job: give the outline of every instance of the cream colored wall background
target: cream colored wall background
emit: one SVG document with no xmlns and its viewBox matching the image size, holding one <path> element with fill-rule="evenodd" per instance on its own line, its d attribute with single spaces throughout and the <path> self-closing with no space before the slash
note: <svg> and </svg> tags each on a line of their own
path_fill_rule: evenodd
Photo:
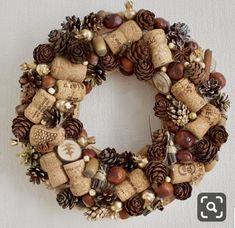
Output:
<svg viewBox="0 0 235 228">
<path fill-rule="evenodd" d="M 18 102 L 19 88 L 17 80 L 21 73 L 18 66 L 24 61 L 30 61 L 33 49 L 37 44 L 46 42 L 48 32 L 52 29 L 59 27 L 61 22 L 65 16 L 75 14 L 82 17 L 92 11 L 104 10 L 117 11 L 124 9 L 123 1 L 99 0 L 82 1 L 78 0 L 23 0 L 19 1 L 9 0 L 0 0 L 0 24 L 1 28 L 0 43 L 0 100 L 1 104 L 0 119 L 0 187 L 0 228 L 37 228 L 42 227 L 46 228 L 79 227 L 110 227 L 117 228 L 121 226 L 130 228 L 134 227 L 195 228 L 233 228 L 233 209 L 235 205 L 234 189 L 235 185 L 234 174 L 234 135 L 235 124 L 234 119 L 234 105 L 230 110 L 230 119 L 228 125 L 228 130 L 230 134 L 230 141 L 222 148 L 220 160 L 215 170 L 208 174 L 200 185 L 194 189 L 192 198 L 184 202 L 176 202 L 165 208 L 164 212 L 155 212 L 146 217 L 133 218 L 126 221 L 114 221 L 106 220 L 96 223 L 87 222 L 81 213 L 75 210 L 63 210 L 57 206 L 54 193 L 45 189 L 43 185 L 38 187 L 31 184 L 25 174 L 25 167 L 20 166 L 18 160 L 15 156 L 17 150 L 9 146 L 11 119 L 15 116 L 14 109 Z M 99 147 L 113 146 L 120 150 L 130 150 L 135 151 L 149 141 L 148 117 L 151 117 L 152 126 L 158 127 L 159 123 L 153 115 L 152 107 L 153 107 L 155 91 L 148 86 L 132 78 L 121 77 L 114 73 L 103 86 L 96 89 L 82 104 L 81 118 L 89 133 L 96 136 Z M 199 41 L 203 47 L 212 49 L 214 56 L 217 60 L 217 69 L 226 75 L 228 84 L 226 88 L 234 104 L 235 98 L 234 94 L 235 58 L 235 4 L 234 0 L 197 0 L 192 1 L 186 0 L 135 0 L 135 9 L 144 8 L 153 10 L 157 16 L 162 16 L 173 22 L 185 22 L 190 26 L 192 37 Z M 202 223 L 197 220 L 196 209 L 196 198 L 199 192 L 224 192 L 227 196 L 227 220 L 222 223 Z"/>
</svg>

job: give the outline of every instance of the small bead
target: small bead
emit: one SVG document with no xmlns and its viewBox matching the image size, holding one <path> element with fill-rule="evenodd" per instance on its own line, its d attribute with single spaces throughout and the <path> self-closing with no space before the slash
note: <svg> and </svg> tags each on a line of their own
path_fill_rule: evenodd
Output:
<svg viewBox="0 0 235 228">
<path fill-rule="evenodd" d="M 84 161 L 87 162 L 91 159 L 90 158 L 88 155 L 85 155 L 83 158 Z"/>
<path fill-rule="evenodd" d="M 166 70 L 168 69 L 164 66 L 165 67 L 161 67 L 161 71 L 164 72 L 168 71 Z"/>
<path fill-rule="evenodd" d="M 170 49 L 174 49 L 175 45 L 173 43 L 169 43 L 168 46 Z"/>
<path fill-rule="evenodd" d="M 195 112 L 191 112 L 189 115 L 189 119 L 192 120 L 198 119 L 197 118 L 197 114 Z"/>
<path fill-rule="evenodd" d="M 171 182 L 171 178 L 168 176 L 166 176 L 165 181 L 169 183 Z"/>
<path fill-rule="evenodd" d="M 82 64 L 86 66 L 88 65 L 88 61 L 84 61 Z"/>
<path fill-rule="evenodd" d="M 90 189 L 89 192 L 90 197 L 91 196 L 95 196 L 96 195 L 96 191 L 94 189 Z"/>
<path fill-rule="evenodd" d="M 52 95 L 56 94 L 55 93 L 55 89 L 51 87 L 51 88 L 48 89 L 48 93 L 50 93 Z"/>
<path fill-rule="evenodd" d="M 67 102 L 64 104 L 65 108 L 69 110 L 71 107 L 72 109 L 72 106 L 70 102 Z"/>
<path fill-rule="evenodd" d="M 190 63 L 189 62 L 185 62 L 184 65 L 184 67 L 187 67 Z"/>
</svg>

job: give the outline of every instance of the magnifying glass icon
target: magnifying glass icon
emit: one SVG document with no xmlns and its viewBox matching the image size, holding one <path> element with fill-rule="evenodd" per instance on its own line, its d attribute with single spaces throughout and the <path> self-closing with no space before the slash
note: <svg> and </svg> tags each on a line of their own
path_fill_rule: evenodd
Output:
<svg viewBox="0 0 235 228">
<path fill-rule="evenodd" d="M 208 202 L 206 206 L 206 207 L 208 211 L 212 211 L 216 213 L 217 213 L 217 211 L 216 206 L 214 202 Z"/>
</svg>

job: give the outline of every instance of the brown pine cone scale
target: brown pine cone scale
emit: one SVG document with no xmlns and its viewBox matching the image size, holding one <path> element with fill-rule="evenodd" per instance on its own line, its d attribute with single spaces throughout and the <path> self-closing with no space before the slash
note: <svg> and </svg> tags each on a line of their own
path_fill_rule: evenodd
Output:
<svg viewBox="0 0 235 228">
<path fill-rule="evenodd" d="M 129 215 L 133 216 L 137 216 L 142 214 L 144 210 L 144 201 L 140 196 L 136 195 L 135 195 L 129 199 L 125 202 L 125 206 L 124 204 L 125 209 Z"/>
<path fill-rule="evenodd" d="M 143 80 L 147 81 L 152 79 L 154 75 L 155 70 L 153 65 L 151 61 L 149 60 L 145 60 L 140 62 L 136 64 L 135 64 L 134 68 L 134 72 L 137 78 L 137 79 L 142 80 Z"/>
<path fill-rule="evenodd" d="M 173 185 L 174 191 L 174 195 L 176 198 L 177 199 L 181 200 L 185 200 L 189 198 L 190 197 L 191 197 L 192 190 L 192 186 L 188 183 L 181 183 L 179 184 L 175 184 Z"/>
<path fill-rule="evenodd" d="M 52 62 L 55 56 L 55 53 L 52 47 L 48 44 L 41 44 L 39 45 L 35 48 L 33 52 L 33 56 L 35 60 L 38 64 L 44 63 L 48 63 Z"/>
<path fill-rule="evenodd" d="M 83 128 L 83 124 L 77 119 L 73 118 L 68 118 L 63 122 L 62 126 L 65 130 L 65 134 L 66 138 L 72 138 L 77 139 L 79 136 Z"/>
</svg>

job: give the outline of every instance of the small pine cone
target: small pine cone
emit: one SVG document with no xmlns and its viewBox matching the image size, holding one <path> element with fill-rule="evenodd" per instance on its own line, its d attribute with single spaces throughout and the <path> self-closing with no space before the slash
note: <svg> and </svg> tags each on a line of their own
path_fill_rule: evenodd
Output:
<svg viewBox="0 0 235 228">
<path fill-rule="evenodd" d="M 157 144 L 151 144 L 153 145 L 149 146 L 147 153 L 148 159 L 149 161 L 153 160 L 158 161 L 163 161 L 166 157 L 166 146 L 165 146 L 161 144 L 155 143 Z"/>
<path fill-rule="evenodd" d="M 115 189 L 109 188 L 102 188 L 97 194 L 94 199 L 96 205 L 100 207 L 105 207 L 109 206 L 117 199 L 117 195 L 116 194 Z"/>
<path fill-rule="evenodd" d="M 77 201 L 77 198 L 74 196 L 73 195 L 69 189 L 65 189 L 58 193 L 56 199 L 59 205 L 60 206 L 64 209 L 68 208 L 71 209 L 72 209 Z"/>
<path fill-rule="evenodd" d="M 77 63 L 82 63 L 82 62 L 87 60 L 90 52 L 91 51 L 91 47 L 89 43 L 88 42 L 84 40 L 80 40 L 75 38 L 72 38 L 68 43 L 66 52 L 71 62 L 76 64 Z"/>
<path fill-rule="evenodd" d="M 170 120 L 168 113 L 168 107 L 170 106 L 171 102 L 163 95 L 159 93 L 159 94 L 156 95 L 155 100 L 156 100 L 154 108 L 155 114 L 155 116 L 159 117 L 162 120 L 166 121 Z"/>
<path fill-rule="evenodd" d="M 228 134 L 224 126 L 217 125 L 213 127 L 209 129 L 209 130 L 206 135 L 216 147 L 220 147 L 222 144 L 226 143 L 228 138 Z"/>
<path fill-rule="evenodd" d="M 96 32 L 96 31 L 100 30 L 103 26 L 103 18 L 99 16 L 99 15 L 92 12 L 88 15 L 84 17 L 84 19 L 83 23 L 82 28 L 85 29 L 91 30 Z"/>
<path fill-rule="evenodd" d="M 125 206 L 124 204 L 125 209 L 129 215 L 134 216 L 138 216 L 142 214 L 143 214 L 144 208 L 144 201 L 139 195 L 135 195 L 129 199 L 125 202 Z"/>
<path fill-rule="evenodd" d="M 38 64 L 44 63 L 48 63 L 52 62 L 55 56 L 55 53 L 52 47 L 48 44 L 41 44 L 39 45 L 35 48 L 33 52 L 33 56 L 35 60 Z"/>
<path fill-rule="evenodd" d="M 109 210 L 106 208 L 96 207 L 92 207 L 88 209 L 84 214 L 87 218 L 88 220 L 95 221 L 99 219 L 103 218 L 108 214 Z"/>
<path fill-rule="evenodd" d="M 83 126 L 82 121 L 81 123 L 78 119 L 72 118 L 68 118 L 63 122 L 62 126 L 65 130 L 65 134 L 66 138 L 72 138 L 77 139 L 79 136 L 83 128 Z"/>
<path fill-rule="evenodd" d="M 53 30 L 49 33 L 48 38 L 49 36 L 48 40 L 51 44 L 52 48 L 54 49 L 55 53 L 62 54 L 62 55 L 65 54 L 65 53 L 70 36 L 69 33 L 60 31 L 61 30 Z"/>
<path fill-rule="evenodd" d="M 55 127 L 58 123 L 59 125 L 60 119 L 60 114 L 58 110 L 54 107 L 53 107 L 50 109 L 46 110 L 43 114 L 42 121 L 45 123 L 46 127 L 51 128 Z"/>
<path fill-rule="evenodd" d="M 152 12 L 148 10 L 147 10 L 142 9 L 138 11 L 135 17 L 135 20 L 141 29 L 146 30 L 152 30 L 154 27 L 155 14 Z"/>
<path fill-rule="evenodd" d="M 174 191 L 174 196 L 177 198 L 175 199 L 181 200 L 185 200 L 191 197 L 192 190 L 192 186 L 188 183 L 181 183 L 179 184 L 175 184 L 173 185 Z"/>
<path fill-rule="evenodd" d="M 204 82 L 198 86 L 198 90 L 201 95 L 209 99 L 213 99 L 217 97 L 219 94 L 219 92 L 221 88 L 217 80 L 216 80 L 212 78 L 210 79 L 209 80 Z"/>
<path fill-rule="evenodd" d="M 140 62 L 136 64 L 135 64 L 134 68 L 134 72 L 137 77 L 137 79 L 141 80 L 145 80 L 146 81 L 152 79 L 152 78 L 154 75 L 155 70 L 153 65 L 151 61 L 149 60 L 145 60 Z"/>
<path fill-rule="evenodd" d="M 66 21 L 61 24 L 63 30 L 70 32 L 74 32 L 79 31 L 81 26 L 81 22 L 79 18 L 78 18 L 74 15 L 72 16 L 66 16 Z"/>
<path fill-rule="evenodd" d="M 45 182 L 48 178 L 46 173 L 38 166 L 34 166 L 36 167 L 31 167 L 29 168 L 27 173 L 25 174 L 30 177 L 30 182 L 32 182 L 34 184 L 40 184 L 41 182 Z"/>
<path fill-rule="evenodd" d="M 100 154 L 98 155 L 99 159 L 101 162 L 110 166 L 113 166 L 117 164 L 118 163 L 118 159 L 119 155 L 118 154 L 114 148 L 110 149 L 112 148 L 107 148 L 103 150 L 102 150 Z"/>
<path fill-rule="evenodd" d="M 90 81 L 93 88 L 96 85 L 101 85 L 103 81 L 106 81 L 106 73 L 104 69 L 101 65 L 88 65 L 87 76 L 88 74 L 87 78 L 88 82 Z"/>
<path fill-rule="evenodd" d="M 212 104 L 215 106 L 219 109 L 220 109 L 221 112 L 227 112 L 230 106 L 230 101 L 228 95 L 227 95 L 224 93 L 220 93 L 217 97 L 212 100 L 211 103 Z"/>
<path fill-rule="evenodd" d="M 151 184 L 154 183 L 158 184 L 159 185 L 163 183 L 164 182 L 167 175 L 167 168 L 162 162 L 151 160 L 153 161 L 148 162 L 148 163 L 145 168 L 145 172 L 148 179 Z"/>
<path fill-rule="evenodd" d="M 139 40 L 139 41 L 132 43 L 131 47 L 127 50 L 126 56 L 134 63 L 138 63 L 145 60 L 149 60 L 150 58 L 150 51 L 148 46 L 143 40 Z"/>
<path fill-rule="evenodd" d="M 127 151 L 123 152 L 123 153 L 119 155 L 118 162 L 119 166 L 121 166 L 128 171 L 130 171 L 138 167 L 138 164 L 135 162 L 134 155 L 132 152 L 128 152 Z"/>
<path fill-rule="evenodd" d="M 30 130 L 33 124 L 23 115 L 18 115 L 17 117 L 13 119 L 12 126 L 12 131 L 15 137 L 21 140 L 26 139 L 28 138 Z"/>
<path fill-rule="evenodd" d="M 117 68 L 119 64 L 119 62 L 115 55 L 114 55 L 110 52 L 109 52 L 104 56 L 100 57 L 100 61 L 99 59 L 100 64 L 105 70 L 110 71 L 111 71 Z"/>
<path fill-rule="evenodd" d="M 209 163 L 210 161 L 215 159 L 217 155 L 219 149 L 218 147 L 213 145 L 213 144 L 208 138 L 204 137 L 204 138 L 197 142 L 193 147 L 192 152 L 194 159 L 196 162 Z"/>
<path fill-rule="evenodd" d="M 207 75 L 205 74 L 205 70 L 200 63 L 196 62 L 192 62 L 194 63 L 189 64 L 185 67 L 184 74 L 184 76 L 189 78 L 193 83 L 197 85 L 202 83 L 203 82 L 207 80 Z"/>
<path fill-rule="evenodd" d="M 167 143 L 167 139 L 166 130 L 162 129 L 157 129 L 159 130 L 154 131 L 152 137 L 152 143 L 154 144 L 158 144 L 165 145 L 165 147 Z"/>
<path fill-rule="evenodd" d="M 42 83 L 42 76 L 39 75 L 35 70 L 31 70 L 31 71 L 24 72 L 22 76 L 20 77 L 19 82 L 21 86 L 21 88 L 22 88 L 28 85 L 29 83 L 30 85 L 31 86 L 35 88 L 38 87 L 38 88 L 41 87 Z"/>
</svg>

